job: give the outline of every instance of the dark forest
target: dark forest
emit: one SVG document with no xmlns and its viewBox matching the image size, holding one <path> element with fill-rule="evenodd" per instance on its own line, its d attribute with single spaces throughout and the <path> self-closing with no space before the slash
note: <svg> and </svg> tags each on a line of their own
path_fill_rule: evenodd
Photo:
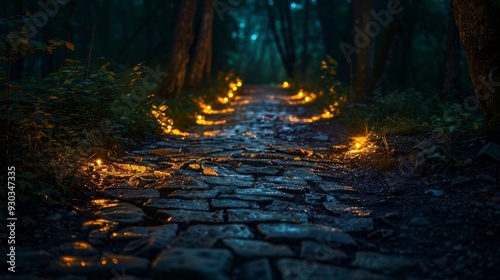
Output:
<svg viewBox="0 0 500 280">
<path fill-rule="evenodd" d="M 1 157 L 0 220 L 6 224 L 0 231 L 2 270 L 11 279 L 468 279 L 500 279 L 500 2 L 496 0 L 386 0 L 39 0 L 0 0 L 0 85 Z"/>
</svg>

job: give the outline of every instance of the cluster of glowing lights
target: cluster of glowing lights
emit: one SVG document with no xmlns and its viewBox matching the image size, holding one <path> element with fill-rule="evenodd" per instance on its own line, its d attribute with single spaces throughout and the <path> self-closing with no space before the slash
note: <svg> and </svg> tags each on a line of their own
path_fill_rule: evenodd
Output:
<svg viewBox="0 0 500 280">
<path fill-rule="evenodd" d="M 307 118 L 299 118 L 295 116 L 289 116 L 288 120 L 293 123 L 312 123 L 318 121 L 322 119 L 329 119 L 334 117 L 334 114 L 326 109 L 323 110 L 325 111 L 321 114 L 315 115 L 311 117 Z"/>
<path fill-rule="evenodd" d="M 235 97 L 235 94 L 238 90 L 243 84 L 242 80 L 239 77 L 232 81 L 231 82 L 230 77 L 226 77 L 226 81 L 230 82 L 229 83 L 228 86 L 229 88 L 227 92 L 227 96 L 220 96 L 218 97 L 218 101 L 223 104 L 227 104 L 229 101 Z"/>
<path fill-rule="evenodd" d="M 167 134 L 171 134 L 184 136 L 188 136 L 190 134 L 188 133 L 182 132 L 178 129 L 174 128 L 174 120 L 167 116 L 166 111 L 168 110 L 168 106 L 164 104 L 163 105 L 155 106 L 157 105 L 152 105 L 152 109 L 151 113 L 155 118 L 158 123 L 161 127 L 162 131 Z"/>
<path fill-rule="evenodd" d="M 299 104 L 303 104 L 312 102 L 317 99 L 317 95 L 314 93 L 310 93 L 303 91 L 305 90 L 300 89 L 298 93 L 290 97 L 290 99 L 288 103 L 292 105 Z"/>
<path fill-rule="evenodd" d="M 220 110 L 215 110 L 211 105 L 207 105 L 201 97 L 198 101 L 198 105 L 200 109 L 201 109 L 203 114 L 209 115 L 214 114 L 221 114 L 232 113 L 235 111 L 234 108 L 227 108 Z"/>
<path fill-rule="evenodd" d="M 228 88 L 226 96 L 218 96 L 217 99 L 219 103 L 223 104 L 227 104 L 236 97 L 236 93 L 241 86 L 243 85 L 243 81 L 239 78 L 234 76 L 233 74 L 230 74 L 224 78 L 228 83 Z M 235 111 L 234 108 L 227 108 L 219 110 L 213 109 L 212 105 L 205 103 L 201 98 L 198 102 L 198 104 L 203 113 L 207 115 L 216 114 L 221 114 L 232 113 Z M 226 123 L 226 120 L 212 121 L 206 120 L 205 116 L 199 113 L 196 117 L 196 123 L 202 125 L 217 125 Z"/>
<path fill-rule="evenodd" d="M 318 121 L 322 119 L 329 119 L 334 117 L 335 113 L 338 109 L 339 103 L 335 102 L 322 110 L 324 111 L 320 114 L 315 115 L 308 118 L 300 118 L 296 116 L 288 116 L 288 120 L 293 123 L 312 123 Z M 288 98 L 288 103 L 292 105 L 300 104 L 304 104 L 312 102 L 317 99 L 317 95 L 314 93 L 305 92 L 304 90 L 300 89 L 298 93 Z"/>
<path fill-rule="evenodd" d="M 293 123 L 312 123 L 318 121 L 322 119 L 328 119 L 332 118 L 336 115 L 338 115 L 340 103 L 336 101 L 324 108 L 322 113 L 312 116 L 308 118 L 300 118 L 296 116 L 289 116 L 288 120 Z M 315 93 L 307 92 L 302 89 L 300 89 L 298 93 L 286 98 L 289 104 L 293 105 L 310 103 L 316 100 L 317 96 Z M 339 101 L 343 101 L 344 97 L 340 96 Z M 320 91 L 319 95 L 321 96 L 324 93 Z M 331 93 L 335 88 L 330 88 Z"/>
<path fill-rule="evenodd" d="M 370 141 L 372 135 L 371 133 L 367 133 L 364 135 L 351 137 L 352 143 L 351 142 L 351 147 L 349 151 L 349 153 L 355 154 L 358 153 L 362 153 L 367 152 L 371 150 L 375 147 L 374 143 Z"/>
<path fill-rule="evenodd" d="M 198 115 L 196 119 L 196 123 L 202 125 L 218 125 L 226 123 L 226 120 L 213 121 L 209 121 L 205 120 L 205 116 L 201 115 Z"/>
</svg>

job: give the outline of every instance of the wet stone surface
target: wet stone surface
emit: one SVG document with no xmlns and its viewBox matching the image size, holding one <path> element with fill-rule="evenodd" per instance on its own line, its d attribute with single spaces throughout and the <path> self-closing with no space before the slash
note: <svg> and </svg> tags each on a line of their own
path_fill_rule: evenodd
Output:
<svg viewBox="0 0 500 280">
<path fill-rule="evenodd" d="M 128 224 L 140 223 L 144 220 L 146 216 L 141 208 L 140 208 L 128 203 L 118 203 L 112 207 L 101 209 L 95 213 L 98 217 L 121 223 Z"/>
<path fill-rule="evenodd" d="M 246 195 L 261 196 L 265 196 L 275 198 L 287 199 L 291 200 L 295 197 L 293 195 L 280 191 L 268 188 L 253 188 L 249 189 L 237 189 L 235 190 L 235 194 Z"/>
<path fill-rule="evenodd" d="M 333 247 L 329 244 L 325 242 L 307 241 L 302 241 L 300 249 L 300 258 L 309 258 L 317 260 L 319 262 L 326 262 L 331 263 L 338 264 L 348 259 L 348 255 L 344 251 L 337 249 Z"/>
<path fill-rule="evenodd" d="M 221 210 L 213 212 L 196 211 L 182 210 L 159 210 L 158 215 L 159 219 L 166 222 L 175 223 L 188 224 L 197 222 L 200 223 L 224 223 L 223 213 Z"/>
<path fill-rule="evenodd" d="M 356 246 L 355 240 L 348 234 L 336 228 L 315 224 L 289 224 L 281 223 L 279 224 L 259 224 L 258 228 L 261 234 L 265 235 L 266 239 L 275 239 L 282 240 L 280 239 L 305 240 L 316 240 L 331 243 L 352 246 Z"/>
<path fill-rule="evenodd" d="M 279 169 L 272 167 L 256 167 L 244 164 L 237 168 L 236 171 L 237 172 L 241 174 L 261 175 L 275 175 L 279 173 Z"/>
<path fill-rule="evenodd" d="M 174 209 L 197 210 L 209 210 L 209 205 L 208 201 L 202 200 L 189 200 L 179 199 L 171 198 L 173 199 L 158 198 L 154 198 L 156 199 L 151 199 L 144 203 L 143 207 L 149 209 Z"/>
<path fill-rule="evenodd" d="M 150 198 L 155 198 L 160 196 L 160 193 L 155 189 L 138 189 L 129 188 L 125 189 L 107 189 L 103 191 L 103 195 L 109 196 L 113 198 L 127 200 L 146 200 Z"/>
<path fill-rule="evenodd" d="M 259 208 L 259 206 L 257 203 L 249 201 L 238 200 L 228 199 L 212 199 L 211 205 L 213 209 L 218 209 L 239 208 Z"/>
<path fill-rule="evenodd" d="M 250 230 L 248 226 L 240 224 L 230 224 L 226 225 L 195 225 L 188 227 L 187 233 L 192 236 L 207 237 L 219 239 L 228 238 L 243 238 L 245 239 L 254 237 Z"/>
<path fill-rule="evenodd" d="M 276 222 L 280 222 L 299 223 L 305 220 L 307 223 L 307 216 L 303 213 L 282 213 L 270 211 L 257 210 L 245 209 L 227 209 L 228 217 L 228 222 L 235 223 L 255 223 L 270 222 L 268 223 Z"/>
<path fill-rule="evenodd" d="M 229 250 L 219 249 L 189 249 L 184 248 L 180 249 L 164 250 L 153 262 L 150 275 L 154 277 L 165 279 L 207 279 L 219 280 L 230 279 L 229 274 L 231 264 L 233 257 Z"/>
<path fill-rule="evenodd" d="M 265 258 L 259 259 L 254 261 L 250 261 L 243 264 L 241 268 L 241 280 L 273 280 L 273 274 L 271 266 L 269 260 Z"/>
<path fill-rule="evenodd" d="M 389 256 L 387 255 L 369 252 L 357 252 L 355 258 L 352 264 L 354 266 L 382 272 L 394 274 L 400 272 L 413 268 L 415 264 L 407 258 L 396 256 Z"/>
<path fill-rule="evenodd" d="M 250 240 L 234 239 L 224 239 L 223 244 L 229 248 L 238 256 L 244 258 L 271 257 L 291 257 L 295 255 L 295 254 L 288 246 L 284 245 L 275 245 L 271 243 L 263 241 Z"/>
<path fill-rule="evenodd" d="M 292 105 L 289 91 L 273 88 L 249 87 L 223 107 L 235 109 L 231 113 L 206 115 L 206 120 L 225 121 L 222 125 L 195 126 L 187 130 L 191 134 L 185 137 L 170 135 L 156 142 L 148 143 L 130 152 L 117 163 L 104 166 L 99 175 L 103 182 L 88 204 L 89 214 L 75 232 L 68 234 L 68 242 L 49 247 L 41 255 L 38 250 L 26 251 L 23 261 L 31 267 L 23 271 L 19 279 L 39 278 L 54 279 L 172 279 L 237 279 L 260 280 L 289 279 L 388 279 L 393 276 L 406 280 L 406 270 L 415 268 L 414 263 L 405 257 L 374 252 L 374 241 L 369 236 L 390 236 L 386 221 L 382 228 L 375 221 L 382 221 L 356 189 L 356 181 L 344 182 L 335 173 L 338 167 L 320 155 L 336 144 L 331 136 L 324 134 L 332 128 L 327 121 L 314 131 L 310 127 L 317 124 L 306 122 L 292 122 L 291 119 L 309 118 L 303 104 Z M 63 214 L 54 214 L 46 223 L 61 223 L 65 219 Z M 412 226 L 417 230 L 425 227 Z"/>
<path fill-rule="evenodd" d="M 391 278 L 385 276 L 372 273 L 366 270 L 356 269 L 349 269 L 336 266 L 317 264 L 310 266 L 311 264 L 300 260 L 292 259 L 282 259 L 277 262 L 277 267 L 281 275 L 282 279 L 353 279 L 351 280 L 360 279 L 386 280 Z"/>
</svg>

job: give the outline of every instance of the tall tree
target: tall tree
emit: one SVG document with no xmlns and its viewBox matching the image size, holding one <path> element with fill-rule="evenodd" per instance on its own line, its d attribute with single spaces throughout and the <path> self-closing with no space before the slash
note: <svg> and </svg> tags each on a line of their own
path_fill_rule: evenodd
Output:
<svg viewBox="0 0 500 280">
<path fill-rule="evenodd" d="M 304 0 L 303 23 L 302 45 L 302 53 L 301 74 L 303 79 L 304 79 L 306 75 L 307 69 L 308 53 L 309 35 L 309 20 L 310 0 Z"/>
<path fill-rule="evenodd" d="M 24 58 L 22 57 L 16 61 L 12 63 L 10 72 L 11 74 L 11 80 L 17 80 L 22 78 L 23 76 L 24 62 Z M 12 14 L 21 15 L 24 13 L 23 10 L 23 1 L 16 1 L 12 2 L 14 13 Z"/>
<path fill-rule="evenodd" d="M 267 2 L 268 15 L 269 19 L 270 29 L 286 71 L 288 78 L 293 79 L 295 76 L 295 69 L 296 57 L 294 41 L 293 30 L 290 7 L 290 0 L 276 0 L 273 5 L 271 0 Z M 279 22 L 279 29 L 280 33 L 278 35 L 278 30 L 276 26 Z M 277 20 L 276 13 L 279 12 L 279 20 Z"/>
<path fill-rule="evenodd" d="M 194 56 L 188 83 L 190 88 L 198 89 L 203 78 L 209 79 L 211 75 L 212 53 L 212 36 L 214 12 L 213 1 L 209 0 L 205 0 L 201 26 L 198 33 Z"/>
<path fill-rule="evenodd" d="M 372 68 L 372 55 L 374 48 L 374 38 L 372 38 L 366 47 L 361 47 L 357 56 L 356 69 L 357 75 L 355 89 L 356 87 L 356 99 L 362 96 L 368 92 L 371 78 Z M 361 30 L 364 30 L 371 18 L 370 15 L 370 11 L 373 10 L 373 0 L 352 0 L 354 18 L 355 22 L 355 26 Z"/>
<path fill-rule="evenodd" d="M 470 75 L 475 91 L 476 97 L 480 105 L 485 112 L 485 123 L 498 132 L 500 128 L 500 16 L 500 2 L 493 0 L 478 0 L 474 1 L 452 0 L 453 10 L 462 43 L 466 56 L 468 62 Z"/>
<path fill-rule="evenodd" d="M 372 91 L 384 84 L 388 76 L 388 71 L 391 64 L 393 60 L 393 55 L 396 43 L 398 40 L 400 32 L 400 21 L 397 15 L 396 18 L 389 24 L 388 29 L 384 34 L 377 52 L 376 54 L 371 81 L 371 84 L 369 90 Z"/>
<path fill-rule="evenodd" d="M 442 98 L 447 94 L 453 89 L 459 89 L 460 80 L 459 82 L 460 74 L 460 37 L 458 29 L 456 25 L 452 8 L 450 5 L 449 20 L 448 31 L 448 35 L 446 43 L 447 50 L 446 57 L 446 74 L 445 79 L 442 86 L 441 93 Z"/>
<path fill-rule="evenodd" d="M 166 78 L 162 81 L 159 91 L 159 96 L 166 98 L 176 98 L 180 96 L 183 87 L 187 69 L 187 65 L 189 61 L 189 50 L 194 40 L 193 25 L 196 9 L 197 0 L 182 0 L 180 4 L 177 21 L 174 30 L 174 34 L 172 50 L 170 54 L 170 60 L 167 68 L 169 73 Z"/>
<path fill-rule="evenodd" d="M 343 82 L 348 83 L 350 78 L 350 67 L 347 59 L 345 59 L 339 46 L 340 42 L 348 42 L 349 35 L 343 30 L 352 30 L 353 26 L 349 21 L 348 28 L 340 28 L 338 23 L 342 22 L 342 20 L 335 16 L 343 14 L 343 10 L 348 10 L 352 8 L 345 1 L 337 2 L 329 0 L 317 0 L 316 10 L 321 28 L 323 42 L 326 54 L 338 60 L 338 78 Z"/>
</svg>

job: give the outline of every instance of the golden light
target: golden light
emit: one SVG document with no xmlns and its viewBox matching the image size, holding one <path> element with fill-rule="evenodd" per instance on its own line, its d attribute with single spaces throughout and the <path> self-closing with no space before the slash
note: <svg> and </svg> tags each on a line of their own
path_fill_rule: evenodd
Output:
<svg viewBox="0 0 500 280">
<path fill-rule="evenodd" d="M 367 134 L 359 136 L 351 137 L 352 142 L 351 147 L 352 148 L 348 151 L 351 153 L 359 153 L 364 152 L 369 150 L 375 146 L 370 140 L 372 133 L 367 133 Z"/>
<path fill-rule="evenodd" d="M 189 136 L 189 133 L 185 132 L 182 132 L 178 129 L 173 129 L 171 132 L 171 134 L 183 136 Z M 185 138 L 181 139 L 184 140 L 184 139 Z"/>
<path fill-rule="evenodd" d="M 68 263 L 68 264 L 75 261 L 75 258 L 70 256 L 64 256 L 60 258 L 62 259 L 61 260 L 64 262 Z"/>
<path fill-rule="evenodd" d="M 103 266 L 107 264 L 107 260 L 103 259 L 101 261 L 101 265 L 103 265 Z"/>
<path fill-rule="evenodd" d="M 89 249 L 90 247 L 90 245 L 86 243 L 82 242 L 75 242 L 74 244 L 76 248 L 81 249 Z"/>
<path fill-rule="evenodd" d="M 310 97 L 308 96 L 305 97 L 305 102 L 309 102 L 310 101 Z"/>
<path fill-rule="evenodd" d="M 204 116 L 200 115 L 198 115 L 197 118 L 196 123 L 199 124 L 206 124 L 206 122 Z"/>
<path fill-rule="evenodd" d="M 237 87 L 241 87 L 242 86 L 242 82 L 241 81 L 237 81 L 237 85 L 236 83 Z"/>
<path fill-rule="evenodd" d="M 232 88 L 232 90 L 236 91 L 238 88 L 235 84 Z"/>
<path fill-rule="evenodd" d="M 290 85 L 286 80 L 284 83 L 283 81 L 282 87 L 285 88 L 289 88 L 290 86 Z"/>
<path fill-rule="evenodd" d="M 304 94 L 302 90 L 303 89 L 301 89 L 298 94 L 298 97 L 301 98 L 302 98 Z"/>
<path fill-rule="evenodd" d="M 97 159 L 96 162 L 97 165 L 100 166 L 102 165 L 102 160 L 101 159 Z"/>
<path fill-rule="evenodd" d="M 223 97 L 218 97 L 218 101 L 223 104 L 224 104 L 228 103 L 229 99 L 227 97 L 221 98 Z"/>
<path fill-rule="evenodd" d="M 211 106 L 209 104 L 206 108 L 207 110 L 211 110 Z"/>
<path fill-rule="evenodd" d="M 80 263 L 83 268 L 86 264 L 85 261 L 82 260 Z"/>
<path fill-rule="evenodd" d="M 167 220 L 167 222 L 170 222 L 172 219 L 172 217 L 169 217 Z"/>
<path fill-rule="evenodd" d="M 229 99 L 230 98 L 233 98 L 234 96 L 233 92 L 231 90 L 228 94 Z"/>
</svg>

